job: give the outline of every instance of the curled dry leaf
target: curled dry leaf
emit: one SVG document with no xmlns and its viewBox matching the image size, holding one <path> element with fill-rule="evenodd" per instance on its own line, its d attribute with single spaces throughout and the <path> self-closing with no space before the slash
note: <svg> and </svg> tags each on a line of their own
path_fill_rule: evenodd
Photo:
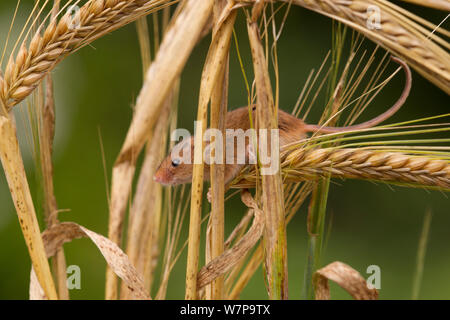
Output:
<svg viewBox="0 0 450 320">
<path fill-rule="evenodd" d="M 314 275 L 315 295 L 316 300 L 330 300 L 330 291 L 328 281 L 332 280 L 349 293 L 355 300 L 374 300 L 378 299 L 378 291 L 374 288 L 369 288 L 366 281 L 355 269 L 344 263 L 336 261 L 323 268 L 316 271 Z"/>
<path fill-rule="evenodd" d="M 127 255 L 114 243 L 105 237 L 75 223 L 69 222 L 64 222 L 52 226 L 43 232 L 42 236 L 47 256 L 49 258 L 55 255 L 57 251 L 63 244 L 79 238 L 87 237 L 91 239 L 101 252 L 111 269 L 125 282 L 127 286 L 133 293 L 133 297 L 137 299 L 151 299 L 144 289 L 144 285 L 142 280 L 133 266 L 130 262 Z M 43 299 L 47 299 L 37 279 L 33 268 L 32 268 L 30 280 L 30 300 Z"/>
<path fill-rule="evenodd" d="M 197 277 L 197 286 L 198 290 L 210 283 L 218 277 L 224 274 L 235 266 L 254 246 L 261 237 L 264 227 L 264 217 L 262 212 L 259 208 L 249 192 L 245 190 L 242 194 L 242 200 L 254 213 L 254 219 L 252 225 L 248 231 L 235 246 L 227 250 L 220 256 L 214 259 L 200 270 Z"/>
</svg>

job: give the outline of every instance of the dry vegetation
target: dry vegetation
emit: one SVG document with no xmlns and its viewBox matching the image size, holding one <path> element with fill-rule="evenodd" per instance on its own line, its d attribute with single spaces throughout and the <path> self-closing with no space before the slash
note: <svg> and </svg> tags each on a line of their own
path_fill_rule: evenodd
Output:
<svg viewBox="0 0 450 320">
<path fill-rule="evenodd" d="M 326 70 L 327 58 L 317 73 L 309 78 L 293 113 L 306 117 L 320 90 L 327 86 L 329 100 L 320 123 L 334 126 L 344 109 L 351 109 L 347 123 L 353 123 L 393 76 L 380 80 L 387 63 L 381 60 L 360 97 L 355 95 L 370 65 L 376 63 L 373 52 L 365 66 L 358 58 L 360 45 L 364 37 L 403 60 L 439 88 L 450 95 L 450 77 L 449 32 L 387 1 L 293 0 L 273 1 L 241 0 L 92 0 L 84 2 L 38 1 L 19 39 L 8 39 L 12 48 L 10 58 L 2 58 L 0 80 L 0 157 L 33 266 L 29 298 L 69 299 L 65 276 L 64 243 L 82 237 L 89 237 L 100 250 L 108 264 L 106 279 L 106 299 L 164 299 L 172 269 L 183 249 L 187 246 L 186 299 L 237 299 L 260 264 L 264 264 L 268 295 L 272 299 L 288 299 L 286 226 L 304 201 L 310 196 L 308 226 L 311 254 L 305 278 L 305 298 L 329 299 L 328 279 L 335 281 L 357 299 L 378 298 L 377 290 L 369 289 L 360 274 L 344 263 L 336 262 L 324 267 L 318 263 L 321 254 L 328 187 L 331 178 L 361 179 L 450 191 L 450 156 L 447 139 L 427 139 L 427 133 L 448 132 L 448 124 L 426 124 L 426 120 L 439 121 L 439 117 L 341 134 L 314 136 L 287 146 L 281 153 L 281 173 L 271 176 L 259 175 L 260 165 L 245 168 L 230 187 L 242 189 L 242 200 L 249 210 L 226 240 L 224 232 L 224 211 L 225 193 L 223 165 L 211 165 L 211 214 L 202 218 L 204 164 L 195 164 L 191 191 L 185 186 L 165 190 L 151 178 L 168 147 L 168 135 L 176 126 L 178 88 L 180 75 L 193 49 L 201 37 L 212 37 L 201 80 L 197 116 L 206 130 L 210 111 L 210 127 L 224 129 L 228 91 L 228 63 L 237 11 L 242 10 L 246 15 L 255 79 L 247 83 L 248 101 L 257 105 L 256 128 L 275 128 L 279 97 L 277 58 L 277 42 L 291 6 L 297 5 L 315 11 L 339 22 L 334 30 L 336 42 L 331 54 L 335 62 Z M 59 223 L 53 184 L 51 156 L 54 131 L 54 103 L 50 71 L 60 62 L 91 42 L 131 22 L 137 23 L 144 73 L 144 82 L 136 102 L 132 121 L 113 169 L 109 203 L 109 229 L 108 239 L 75 223 Z M 47 228 L 40 233 L 17 138 L 13 107 L 31 95 L 39 99 L 33 99 L 39 130 Z M 150 35 L 145 16 L 151 14 L 163 27 L 152 36 L 160 40 L 154 60 L 150 58 Z M 345 25 L 359 33 L 348 56 L 343 58 L 342 46 Z M 373 4 L 381 10 L 380 29 L 367 29 L 368 10 Z M 205 266 L 199 265 L 201 230 L 202 223 L 207 223 Z M 448 1 L 410 1 L 439 10 L 449 10 Z M 77 26 L 73 28 L 74 18 L 65 11 L 76 2 L 81 8 L 76 17 Z M 186 243 L 180 237 L 180 229 L 189 216 L 189 236 Z M 200 159 L 205 146 L 199 134 L 195 146 L 195 158 Z M 393 140 L 397 135 L 423 134 L 422 140 Z M 154 283 L 157 264 L 162 265 L 161 283 Z M 144 153 L 140 172 L 136 172 L 139 153 Z M 283 17 L 281 25 L 275 21 L 274 15 Z M 253 196 L 243 188 L 256 188 Z M 270 79 L 270 68 L 274 69 L 275 79 Z M 125 219 L 128 219 L 128 231 L 124 232 Z M 132 193 L 133 178 L 138 182 Z M 307 106 L 308 95 L 314 100 Z"/>
</svg>

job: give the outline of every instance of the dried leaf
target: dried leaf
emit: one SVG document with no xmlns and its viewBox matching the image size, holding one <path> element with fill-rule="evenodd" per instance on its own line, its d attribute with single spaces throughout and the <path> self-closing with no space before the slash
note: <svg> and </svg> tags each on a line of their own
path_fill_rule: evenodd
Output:
<svg viewBox="0 0 450 320">
<path fill-rule="evenodd" d="M 255 201 L 247 190 L 242 192 L 242 200 L 248 207 L 253 209 L 254 215 L 253 223 L 248 231 L 235 246 L 227 250 L 220 256 L 214 259 L 200 270 L 197 277 L 197 287 L 200 289 L 211 282 L 218 277 L 224 274 L 234 267 L 237 263 L 241 261 L 254 246 L 261 237 L 264 229 L 264 217 L 262 212 L 258 207 Z"/>
<path fill-rule="evenodd" d="M 114 243 L 105 237 L 94 232 L 84 227 L 72 222 L 63 222 L 52 226 L 43 232 L 42 236 L 44 243 L 46 253 L 48 258 L 54 256 L 59 248 L 61 248 L 63 244 L 79 238 L 87 237 L 91 239 L 101 252 L 108 264 L 115 273 L 118 276 L 125 282 L 129 290 L 133 291 L 133 297 L 137 299 L 150 299 L 149 295 L 145 291 L 143 282 L 136 270 L 130 262 L 127 255 Z M 32 268 L 30 280 L 30 300 L 47 299 L 36 279 L 34 268 Z"/>
<path fill-rule="evenodd" d="M 375 289 L 369 289 L 366 281 L 358 272 L 348 265 L 338 261 L 336 261 L 323 268 L 316 271 L 314 275 L 315 291 L 315 296 L 316 300 L 330 300 L 330 291 L 328 283 L 328 279 L 335 282 L 350 294 L 355 300 L 374 300 L 378 299 L 378 291 Z"/>
</svg>

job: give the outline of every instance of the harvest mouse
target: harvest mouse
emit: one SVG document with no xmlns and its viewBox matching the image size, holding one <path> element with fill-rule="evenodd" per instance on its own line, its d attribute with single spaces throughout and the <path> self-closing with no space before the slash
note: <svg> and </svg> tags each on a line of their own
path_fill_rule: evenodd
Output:
<svg viewBox="0 0 450 320">
<path fill-rule="evenodd" d="M 392 59 L 401 65 L 406 75 L 406 81 L 404 89 L 400 97 L 390 109 L 376 117 L 370 120 L 360 124 L 344 127 L 326 127 L 318 125 L 310 125 L 292 115 L 278 109 L 279 144 L 281 148 L 282 146 L 305 138 L 308 132 L 333 133 L 346 132 L 346 131 L 370 128 L 384 121 L 397 112 L 407 99 L 411 88 L 412 79 L 410 70 L 407 64 L 401 60 L 393 57 Z M 161 163 L 154 176 L 154 180 L 164 185 L 177 185 L 191 182 L 193 169 L 194 145 L 194 137 L 179 142 L 174 148 L 180 149 L 179 155 L 173 157 L 171 152 Z M 249 107 L 242 107 L 227 113 L 225 121 L 225 129 L 241 129 L 245 131 L 251 128 L 249 117 Z M 244 166 L 249 163 L 251 152 L 250 144 L 246 141 L 245 155 L 245 163 L 239 163 L 235 161 L 231 164 L 227 161 L 225 165 L 225 183 L 232 181 Z M 205 163 L 204 168 L 204 179 L 209 181 L 210 173 L 210 166 Z M 185 152 L 190 152 L 190 160 L 188 164 L 182 161 Z M 252 106 L 253 119 L 255 119 L 255 115 L 256 106 Z M 236 149 L 233 155 L 236 158 L 239 154 Z"/>
</svg>

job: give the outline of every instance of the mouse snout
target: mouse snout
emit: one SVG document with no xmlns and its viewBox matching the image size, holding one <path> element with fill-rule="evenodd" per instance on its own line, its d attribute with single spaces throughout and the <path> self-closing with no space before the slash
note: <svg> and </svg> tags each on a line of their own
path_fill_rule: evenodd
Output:
<svg viewBox="0 0 450 320">
<path fill-rule="evenodd" d="M 153 177 L 153 180 L 159 183 L 161 183 L 160 179 L 161 181 L 161 179 L 159 175 L 157 174 L 156 173 Z"/>
<path fill-rule="evenodd" d="M 153 180 L 161 184 L 165 185 L 170 184 L 170 178 L 166 172 L 162 170 L 159 170 L 154 174 L 153 179 Z"/>
<path fill-rule="evenodd" d="M 159 183 L 163 183 L 164 182 L 164 178 L 160 171 L 158 171 L 154 174 L 153 179 L 153 180 Z"/>
</svg>

